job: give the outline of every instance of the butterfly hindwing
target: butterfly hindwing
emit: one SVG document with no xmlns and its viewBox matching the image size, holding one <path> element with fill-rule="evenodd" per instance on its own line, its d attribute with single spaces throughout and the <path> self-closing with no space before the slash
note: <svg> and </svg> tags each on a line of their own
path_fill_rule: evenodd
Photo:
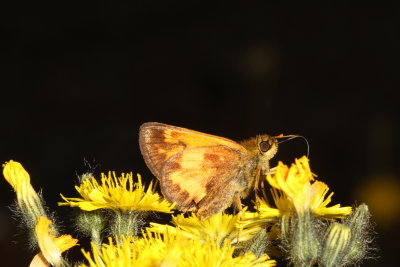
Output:
<svg viewBox="0 0 400 267">
<path fill-rule="evenodd" d="M 201 202 L 207 195 L 209 197 L 218 194 L 220 185 L 224 185 L 231 180 L 237 175 L 239 166 L 238 163 L 242 155 L 237 151 L 222 145 L 217 146 L 197 147 L 187 148 L 171 157 L 165 164 L 160 177 L 162 191 L 164 196 L 169 200 L 177 203 L 177 207 L 182 210 L 194 210 L 198 209 Z"/>
</svg>

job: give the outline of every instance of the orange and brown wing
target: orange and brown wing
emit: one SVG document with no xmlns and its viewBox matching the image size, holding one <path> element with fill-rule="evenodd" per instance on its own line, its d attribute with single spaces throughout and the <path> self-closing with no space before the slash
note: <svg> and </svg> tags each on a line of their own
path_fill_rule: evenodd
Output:
<svg viewBox="0 0 400 267">
<path fill-rule="evenodd" d="M 177 127 L 155 122 L 149 122 L 142 125 L 139 131 L 139 143 L 141 152 L 147 165 L 155 176 L 160 179 L 162 169 L 167 161 L 176 154 L 188 148 L 197 147 L 217 146 L 220 145 L 228 147 L 240 154 L 245 154 L 246 150 L 244 147 L 233 141 L 228 139 L 203 133 L 183 128 Z"/>
<path fill-rule="evenodd" d="M 169 201 L 177 203 L 177 208 L 184 211 L 199 209 L 198 203 L 207 196 L 208 197 L 219 194 L 218 189 L 223 187 L 238 174 L 240 160 L 243 155 L 238 151 L 223 145 L 216 145 L 214 146 L 203 146 L 186 148 L 182 151 L 175 154 L 165 163 L 162 169 L 160 179 L 161 183 L 161 187 L 163 194 Z M 226 206 L 230 204 L 233 199 L 227 199 Z"/>
</svg>

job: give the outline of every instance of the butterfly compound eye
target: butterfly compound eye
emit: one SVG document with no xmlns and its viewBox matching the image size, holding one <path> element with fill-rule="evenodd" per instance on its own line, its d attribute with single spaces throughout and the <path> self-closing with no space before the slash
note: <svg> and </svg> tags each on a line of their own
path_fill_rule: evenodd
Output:
<svg viewBox="0 0 400 267">
<path fill-rule="evenodd" d="M 271 145 L 267 142 L 269 141 L 263 141 L 259 143 L 259 148 L 261 152 L 266 152 L 270 149 Z"/>
</svg>

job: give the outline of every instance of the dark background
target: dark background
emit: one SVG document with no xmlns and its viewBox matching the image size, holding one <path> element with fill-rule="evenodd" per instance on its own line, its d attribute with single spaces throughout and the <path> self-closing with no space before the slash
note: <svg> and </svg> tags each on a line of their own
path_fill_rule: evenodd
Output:
<svg viewBox="0 0 400 267">
<path fill-rule="evenodd" d="M 239 140 L 261 133 L 278 134 L 300 133 L 310 142 L 312 171 L 334 191 L 333 204 L 351 205 L 366 202 L 372 211 L 378 234 L 375 241 L 380 259 L 365 262 L 362 266 L 389 266 L 395 264 L 398 251 L 400 204 L 399 166 L 396 161 L 399 150 L 398 97 L 394 95 L 399 83 L 400 12 L 399 3 L 359 8 L 327 6 L 316 8 L 280 4 L 265 1 L 231 4 L 208 5 L 173 1 L 137 1 L 81 3 L 74 5 L 69 2 L 40 4 L 35 2 L 0 5 L 1 30 L 0 161 L 17 160 L 29 171 L 34 188 L 41 190 L 48 205 L 68 229 L 71 217 L 69 208 L 56 206 L 60 195 L 76 196 L 73 187 L 77 181 L 76 174 L 86 171 L 84 159 L 98 166 L 95 171 L 139 172 L 146 180 L 152 177 L 140 155 L 138 144 L 138 128 L 144 122 L 157 121 Z M 27 251 L 26 237 L 16 226 L 8 206 L 13 203 L 14 193 L 3 178 L 0 182 L 0 249 L 4 266 L 27 266 L 35 253 Z M 306 153 L 306 144 L 299 139 L 283 144 L 276 158 L 288 163 Z"/>
</svg>

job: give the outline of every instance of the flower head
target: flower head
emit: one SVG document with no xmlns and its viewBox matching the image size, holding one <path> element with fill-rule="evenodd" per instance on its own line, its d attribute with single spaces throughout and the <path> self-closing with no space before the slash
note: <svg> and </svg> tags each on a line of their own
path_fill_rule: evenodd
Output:
<svg viewBox="0 0 400 267">
<path fill-rule="evenodd" d="M 149 231 L 159 233 L 165 233 L 167 232 L 176 234 L 180 234 L 188 238 L 195 238 L 205 240 L 208 238 L 218 243 L 223 243 L 226 238 L 232 243 L 244 241 L 251 239 L 256 233 L 262 229 L 262 226 L 256 225 L 252 227 L 239 227 L 240 214 L 234 215 L 227 214 L 220 212 L 209 218 L 203 221 L 201 221 L 193 212 L 188 218 L 181 214 L 182 215 L 173 216 L 172 222 L 176 227 L 172 226 L 155 223 L 151 223 L 151 228 L 148 228 Z"/>
<path fill-rule="evenodd" d="M 3 174 L 6 180 L 14 189 L 17 193 L 21 193 L 22 188 L 27 186 L 25 185 L 30 185 L 30 177 L 28 173 L 19 162 L 16 162 L 12 160 L 9 161 L 4 164 L 3 165 Z"/>
<path fill-rule="evenodd" d="M 13 188 L 16 193 L 19 206 L 26 206 L 24 205 L 32 206 L 36 206 L 36 202 L 40 202 L 39 197 L 33 188 L 30 183 L 30 177 L 28 173 L 19 162 L 16 162 L 11 160 L 3 165 L 3 174 L 6 180 Z"/>
<path fill-rule="evenodd" d="M 340 204 L 329 207 L 326 206 L 331 202 L 332 192 L 326 199 L 325 197 L 329 189 L 327 185 L 322 182 L 318 181 L 313 182 L 314 178 L 310 168 L 308 160 L 305 156 L 299 159 L 296 159 L 295 163 L 289 168 L 280 161 L 274 176 L 268 175 L 267 180 L 274 189 L 272 189 L 274 200 L 279 209 L 287 212 L 291 212 L 293 206 L 297 213 L 303 213 L 310 209 L 314 214 L 326 217 L 343 217 L 349 215 L 351 212 L 351 207 L 340 207 Z"/>
<path fill-rule="evenodd" d="M 57 266 L 62 265 L 63 261 L 61 253 L 76 245 L 77 245 L 78 240 L 73 238 L 69 235 L 63 235 L 59 237 L 55 237 L 55 233 L 54 229 L 49 226 L 53 223 L 45 217 L 40 216 L 37 223 L 36 228 L 36 236 L 39 246 L 41 253 L 46 261 L 52 265 Z"/>
<path fill-rule="evenodd" d="M 37 193 L 33 188 L 30 182 L 30 176 L 20 163 L 11 160 L 3 165 L 3 174 L 8 183 L 12 186 L 15 192 L 16 192 L 18 205 L 21 210 L 21 214 L 23 215 L 24 221 L 27 225 L 29 229 L 33 231 L 36 223 L 39 216 L 45 216 L 45 211 L 41 199 Z"/>
<path fill-rule="evenodd" d="M 83 210 L 90 211 L 104 208 L 119 211 L 130 211 L 134 210 L 145 211 L 154 211 L 170 213 L 174 205 L 162 198 L 159 194 L 154 191 L 152 183 L 151 183 L 146 191 L 142 183 L 140 175 L 138 175 L 138 182 L 133 184 L 132 174 L 123 174 L 117 178 L 114 172 L 109 172 L 108 175 L 102 174 L 101 183 L 100 185 L 94 177 L 88 178 L 82 181 L 81 185 L 75 187 L 76 189 L 83 198 L 67 198 L 61 195 L 66 202 L 59 203 L 59 205 L 68 205 L 72 207 L 78 207 Z"/>
<path fill-rule="evenodd" d="M 279 162 L 274 176 L 268 175 L 267 179 L 271 186 L 280 190 L 284 192 L 286 196 L 295 206 L 296 210 L 300 211 L 304 211 L 309 204 L 310 196 L 311 198 L 310 186 L 310 182 L 314 180 L 313 175 L 310 169 L 307 158 L 305 157 L 300 159 L 296 159 L 295 164 L 292 164 L 291 168 L 289 168 L 281 162 Z"/>
</svg>

